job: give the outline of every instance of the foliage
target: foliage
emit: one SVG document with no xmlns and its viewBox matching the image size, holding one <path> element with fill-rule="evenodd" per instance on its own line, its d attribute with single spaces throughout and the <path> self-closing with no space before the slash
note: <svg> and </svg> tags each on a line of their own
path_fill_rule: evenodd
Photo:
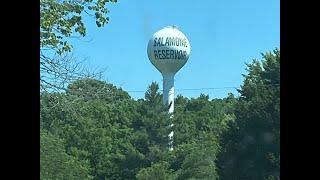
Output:
<svg viewBox="0 0 320 180">
<path fill-rule="evenodd" d="M 118 0 L 40 0 L 40 75 L 40 85 L 41 91 L 54 91 L 65 90 L 65 85 L 80 78 L 87 77 L 97 78 L 102 73 L 93 71 L 81 66 L 81 62 L 70 54 L 72 49 L 72 45 L 70 42 L 70 38 L 78 38 L 86 36 L 86 26 L 83 18 L 85 14 L 91 17 L 95 20 L 98 27 L 102 27 L 109 22 L 109 17 L 106 16 L 109 11 L 106 7 L 106 3 L 114 3 Z"/>
<path fill-rule="evenodd" d="M 129 94 L 121 89 L 116 88 L 114 85 L 101 81 L 89 78 L 85 78 L 76 81 L 69 85 L 68 88 L 67 93 L 81 98 L 85 101 L 95 100 L 99 100 L 109 102 L 116 100 L 119 100 L 130 99 L 130 98 Z"/>
<path fill-rule="evenodd" d="M 89 169 L 88 165 L 84 162 L 79 161 L 76 157 L 66 154 L 62 140 L 45 131 L 41 131 L 40 134 L 40 179 L 44 180 L 59 179 L 77 180 L 80 179 L 88 180 L 93 178 L 89 174 Z"/>
<path fill-rule="evenodd" d="M 263 61 L 254 61 L 248 65 L 248 73 L 240 90 L 241 97 L 235 97 L 232 93 L 222 99 L 211 99 L 208 95 L 202 94 L 198 97 L 189 99 L 179 94 L 175 100 L 175 111 L 172 118 L 167 114 L 168 108 L 162 104 L 162 95 L 156 82 L 152 82 L 146 91 L 144 99 L 135 100 L 130 97 L 128 93 L 104 81 L 88 78 L 77 80 L 68 86 L 66 92 L 41 92 L 40 128 L 41 132 L 41 179 L 68 177 L 69 178 L 102 180 L 106 179 L 115 180 L 126 179 L 130 180 L 159 179 L 179 180 L 190 179 L 278 179 L 280 166 L 279 155 L 279 116 L 280 110 L 279 83 L 280 51 L 276 50 L 272 53 L 265 53 Z M 172 152 L 168 148 L 168 133 L 174 131 Z M 71 164 L 66 166 L 66 171 L 57 161 Z"/>
<path fill-rule="evenodd" d="M 168 169 L 168 163 L 164 162 L 161 162 L 154 164 L 150 167 L 141 169 L 137 175 L 136 174 L 137 180 L 148 180 L 152 179 L 163 180 L 170 180 L 174 178 L 172 173 Z"/>
<path fill-rule="evenodd" d="M 234 111 L 236 120 L 231 129 L 225 136 L 224 141 L 225 151 L 220 159 L 221 177 L 224 179 L 233 179 L 236 177 L 240 179 L 275 179 L 279 178 L 280 162 L 280 78 L 280 50 L 276 49 L 272 52 L 264 53 L 262 62 L 255 60 L 249 65 L 247 69 L 248 73 L 245 77 L 244 83 L 239 91 L 241 96 L 235 105 Z"/>
<path fill-rule="evenodd" d="M 162 103 L 157 83 L 152 83 L 147 91 L 145 100 L 135 101 L 130 98 L 127 93 L 105 82 L 91 79 L 82 79 L 69 85 L 66 93 L 41 93 L 41 129 L 46 130 L 64 141 L 67 154 L 82 161 L 87 161 L 90 166 L 90 175 L 95 179 L 123 179 L 148 178 L 154 172 L 162 174 L 164 178 L 184 178 L 193 167 L 191 161 L 203 164 L 200 169 L 205 167 L 207 160 L 204 156 L 197 160 L 199 154 L 211 156 L 210 165 L 216 173 L 214 162 L 218 149 L 218 137 L 214 134 L 220 132 L 227 117 L 217 105 L 221 102 L 209 101 L 208 97 L 203 95 L 196 99 L 189 100 L 182 97 L 188 103 L 180 104 L 180 109 L 186 109 L 188 113 L 175 114 L 175 118 L 170 119 L 166 108 Z M 178 125 L 173 127 L 176 133 L 174 137 L 176 149 L 172 152 L 168 152 L 168 134 L 172 130 L 169 125 L 173 122 Z M 210 148 L 202 152 L 201 148 L 193 149 L 192 146 Z M 167 168 L 163 172 L 159 171 L 164 164 Z M 221 114 L 214 114 L 215 111 L 221 111 Z M 192 133 L 184 134 L 185 129 Z M 203 176 L 208 175 L 201 172 Z M 214 113 L 209 112 L 215 109 Z M 211 176 L 216 176 L 215 172 Z M 206 117 L 200 117 L 206 114 Z"/>
<path fill-rule="evenodd" d="M 71 52 L 71 46 L 66 38 L 70 37 L 74 33 L 78 34 L 82 37 L 86 35 L 86 28 L 82 16 L 83 12 L 90 14 L 94 13 L 94 17 L 98 27 L 104 26 L 110 20 L 106 15 L 109 11 L 105 6 L 107 2 L 116 2 L 117 0 L 64 0 L 40 0 L 40 41 L 41 49 L 42 47 L 55 49 L 58 54 L 62 54 L 64 52 Z"/>
<path fill-rule="evenodd" d="M 154 108 L 156 107 L 154 106 L 160 105 L 162 100 L 162 95 L 157 91 L 159 91 L 159 87 L 157 83 L 156 82 L 152 82 L 150 86 L 148 88 L 147 92 L 145 94 L 145 98 L 148 105 Z"/>
</svg>

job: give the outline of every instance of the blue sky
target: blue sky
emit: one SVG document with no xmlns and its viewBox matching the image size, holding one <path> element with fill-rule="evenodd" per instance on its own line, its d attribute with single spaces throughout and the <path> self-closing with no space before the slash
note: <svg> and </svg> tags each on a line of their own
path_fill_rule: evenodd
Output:
<svg viewBox="0 0 320 180">
<path fill-rule="evenodd" d="M 201 93 L 209 94 L 210 98 L 221 98 L 227 96 L 228 92 L 237 93 L 235 89 L 222 87 L 238 87 L 242 84 L 245 71 L 245 64 L 255 59 L 261 59 L 261 53 L 280 47 L 280 0 L 204 0 L 200 1 L 178 0 L 118 0 L 117 4 L 108 4 L 110 23 L 102 28 L 97 28 L 93 19 L 84 15 L 88 35 L 82 39 L 71 39 L 74 48 L 73 55 L 79 58 L 87 58 L 87 65 L 96 68 L 106 68 L 103 79 L 128 91 L 131 96 L 136 99 L 144 97 L 144 92 L 130 92 L 133 91 L 145 91 L 152 81 L 157 81 L 162 89 L 162 76 L 153 66 L 148 59 L 146 47 L 149 39 L 158 30 L 169 25 L 177 25 L 182 32 L 188 37 L 191 45 L 191 53 L 188 62 L 175 76 L 175 95 L 180 94 L 187 97 L 197 97 Z M 199 89 L 201 88 L 220 88 L 222 89 L 184 90 L 178 89 Z"/>
</svg>

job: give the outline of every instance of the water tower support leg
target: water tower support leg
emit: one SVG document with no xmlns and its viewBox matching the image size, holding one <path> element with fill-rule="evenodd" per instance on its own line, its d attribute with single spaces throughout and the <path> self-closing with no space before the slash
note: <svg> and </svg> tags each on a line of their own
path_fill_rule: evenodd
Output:
<svg viewBox="0 0 320 180">
<path fill-rule="evenodd" d="M 164 105 L 168 105 L 170 106 L 168 112 L 170 114 L 170 118 L 174 117 L 173 116 L 174 108 L 174 74 L 163 74 L 163 101 Z M 169 150 L 173 150 L 173 131 L 171 131 L 168 136 L 169 140 Z M 169 125 L 172 127 L 173 125 L 174 124 Z"/>
</svg>

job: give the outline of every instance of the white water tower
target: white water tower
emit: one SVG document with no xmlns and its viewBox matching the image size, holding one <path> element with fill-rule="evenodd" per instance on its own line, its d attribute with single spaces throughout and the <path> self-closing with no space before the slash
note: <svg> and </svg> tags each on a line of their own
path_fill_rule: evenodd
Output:
<svg viewBox="0 0 320 180">
<path fill-rule="evenodd" d="M 149 41 L 147 51 L 149 59 L 154 66 L 160 71 L 163 77 L 163 103 L 166 105 L 170 105 L 169 110 L 169 114 L 172 114 L 174 110 L 174 77 L 177 72 L 185 65 L 189 57 L 191 49 L 190 44 L 187 38 L 177 27 L 173 26 L 168 26 L 156 32 L 153 36 Z M 169 139 L 170 141 L 169 146 L 172 146 L 172 142 L 173 132 L 169 133 Z M 172 147 L 169 148 L 172 150 Z"/>
</svg>

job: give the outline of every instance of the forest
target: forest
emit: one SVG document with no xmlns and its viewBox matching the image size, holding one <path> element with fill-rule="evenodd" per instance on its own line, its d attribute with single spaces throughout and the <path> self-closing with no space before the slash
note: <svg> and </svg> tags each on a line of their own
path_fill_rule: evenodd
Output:
<svg viewBox="0 0 320 180">
<path fill-rule="evenodd" d="M 72 1 L 65 1 L 41 0 L 40 40 L 41 50 L 48 48 L 54 51 L 58 56 L 50 56 L 41 51 L 40 58 L 41 83 L 40 100 L 40 180 L 62 179 L 69 180 L 168 180 L 193 180 L 197 179 L 206 180 L 273 180 L 280 179 L 280 49 L 278 48 L 262 53 L 261 59 L 252 61 L 246 65 L 246 72 L 243 76 L 243 83 L 238 90 L 239 96 L 230 93 L 224 98 L 213 98 L 203 93 L 195 98 L 188 98 L 180 94 L 175 97 L 175 111 L 173 117 L 169 117 L 167 107 L 162 104 L 162 94 L 158 82 L 150 82 L 142 99 L 135 100 L 124 90 L 106 81 L 95 76 L 85 76 L 69 66 L 67 56 L 59 56 L 72 51 L 72 47 L 66 39 L 76 32 L 82 36 L 86 36 L 86 30 L 80 15 L 85 9 L 96 13 L 96 23 L 99 28 L 108 23 L 109 18 L 104 16 L 108 11 L 105 7 L 105 3 L 111 3 L 117 1 L 99 1 L 85 0 L 83 4 Z M 168 133 L 174 131 L 172 152 L 168 150 Z M 65 76 L 69 78 L 66 86 L 57 82 Z M 57 81 L 49 81 L 49 77 Z"/>
<path fill-rule="evenodd" d="M 280 116 L 280 50 L 276 49 L 272 52 L 264 53 L 262 61 L 255 60 L 247 66 L 247 72 L 243 84 L 239 90 L 240 96 L 236 97 L 231 93 L 224 99 L 211 99 L 208 95 L 202 94 L 198 97 L 189 99 L 179 94 L 175 99 L 175 108 L 174 117 L 170 120 L 166 108 L 162 103 L 162 96 L 157 82 L 152 82 L 145 93 L 145 98 L 135 100 L 125 91 L 107 82 L 88 78 L 80 79 L 69 85 L 66 92 L 41 93 L 40 137 L 41 141 L 40 156 L 41 179 L 137 179 L 141 180 L 154 179 L 264 179 L 270 180 L 279 178 L 280 163 Z M 168 151 L 168 133 L 174 130 L 174 151 Z M 168 126 L 173 123 L 173 127 Z"/>
</svg>

